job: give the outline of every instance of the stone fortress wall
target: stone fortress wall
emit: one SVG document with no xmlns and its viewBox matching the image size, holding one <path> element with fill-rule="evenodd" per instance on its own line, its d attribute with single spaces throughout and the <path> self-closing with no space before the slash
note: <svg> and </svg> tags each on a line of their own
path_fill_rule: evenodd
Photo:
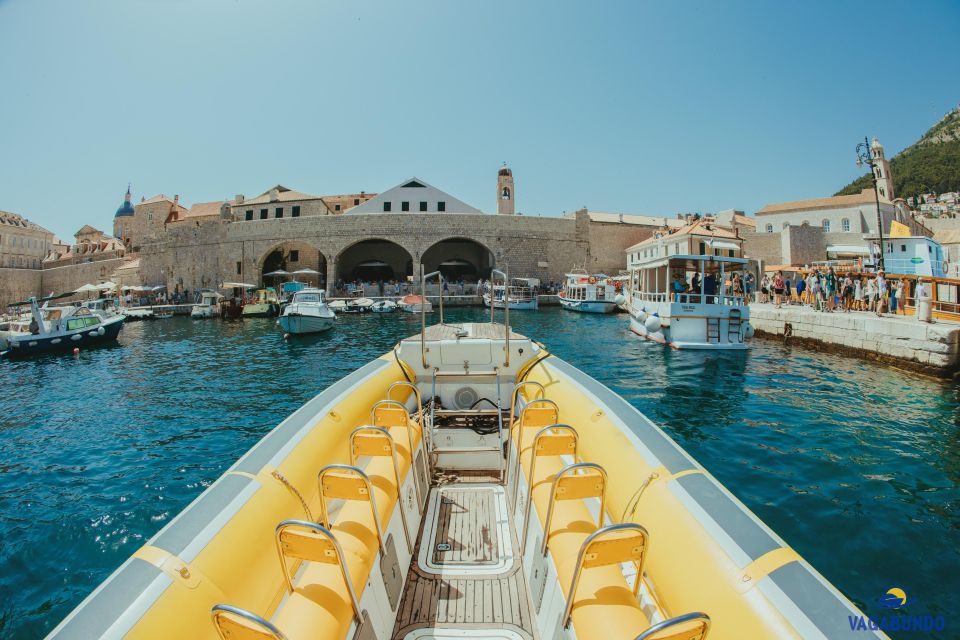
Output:
<svg viewBox="0 0 960 640">
<path fill-rule="evenodd" d="M 558 282 L 574 267 L 582 266 L 592 273 L 617 273 L 625 267 L 625 248 L 651 236 L 656 228 L 648 225 L 591 222 L 588 213 L 581 209 L 573 219 L 481 214 L 451 214 L 429 213 L 323 215 L 245 220 L 223 220 L 195 225 L 169 225 L 165 233 L 145 242 L 140 255 L 143 282 L 193 290 L 227 281 L 260 283 L 267 257 L 276 249 L 296 249 L 304 258 L 299 264 L 324 272 L 328 287 L 345 275 L 342 268 L 349 261 L 347 251 L 363 241 L 380 240 L 391 242 L 407 255 L 413 273 L 418 275 L 422 261 L 428 270 L 451 255 L 450 250 L 460 244 L 477 244 L 490 252 L 490 266 L 509 269 L 511 275 Z"/>
<path fill-rule="evenodd" d="M 25 300 L 26 298 L 40 295 L 42 288 L 41 278 L 42 270 L 38 269 L 12 268 L 0 267 L 0 314 L 10 304 L 17 301 Z"/>
</svg>

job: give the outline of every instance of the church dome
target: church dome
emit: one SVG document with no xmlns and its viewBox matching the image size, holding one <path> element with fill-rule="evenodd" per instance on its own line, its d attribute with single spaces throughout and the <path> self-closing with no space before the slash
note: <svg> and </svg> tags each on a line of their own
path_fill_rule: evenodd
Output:
<svg viewBox="0 0 960 640">
<path fill-rule="evenodd" d="M 505 167 L 504 167 L 499 170 L 498 175 L 501 176 L 512 176 L 512 172 L 509 168 Z"/>
<path fill-rule="evenodd" d="M 115 212 L 115 217 L 134 216 L 135 211 L 131 203 L 131 194 L 129 186 L 125 195 L 124 202 Z"/>
</svg>

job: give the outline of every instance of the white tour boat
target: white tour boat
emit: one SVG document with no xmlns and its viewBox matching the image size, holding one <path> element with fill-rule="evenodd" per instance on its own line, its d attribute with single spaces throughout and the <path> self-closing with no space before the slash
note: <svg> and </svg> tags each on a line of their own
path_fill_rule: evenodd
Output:
<svg viewBox="0 0 960 640">
<path fill-rule="evenodd" d="M 749 303 L 742 291 L 748 259 L 736 256 L 740 251 L 739 239 L 734 233 L 710 225 L 708 221 L 698 221 L 669 235 L 658 235 L 627 249 L 629 280 L 625 296 L 619 297 L 629 313 L 631 330 L 644 338 L 680 349 L 745 349 L 754 332 L 749 322 Z"/>
<path fill-rule="evenodd" d="M 582 312 L 593 313 L 611 313 L 616 311 L 618 305 L 615 300 L 617 292 L 613 282 L 605 274 L 590 275 L 585 272 L 581 271 L 567 274 L 564 287 L 558 296 L 561 306 L 566 309 Z"/>
<path fill-rule="evenodd" d="M 326 294 L 324 290 L 307 288 L 296 292 L 291 301 L 285 308 L 279 320 L 279 325 L 286 334 L 302 334 L 322 332 L 331 328 L 335 321 L 336 316 L 325 301 Z"/>
<path fill-rule="evenodd" d="M 482 296 L 484 306 L 488 307 L 492 306 L 496 309 L 504 309 L 508 303 L 511 310 L 538 310 L 538 298 L 535 292 L 535 287 L 539 285 L 539 281 L 532 278 L 511 278 L 508 285 L 504 282 L 492 282 L 489 288 Z"/>
</svg>

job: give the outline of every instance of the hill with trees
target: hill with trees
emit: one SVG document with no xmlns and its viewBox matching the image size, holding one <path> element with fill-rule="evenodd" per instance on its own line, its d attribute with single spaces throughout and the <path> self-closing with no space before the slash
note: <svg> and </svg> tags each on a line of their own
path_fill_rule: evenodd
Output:
<svg viewBox="0 0 960 640">
<path fill-rule="evenodd" d="M 918 141 L 895 156 L 890 160 L 896 196 L 905 198 L 931 192 L 940 193 L 960 190 L 960 107 L 953 110 L 927 131 Z M 846 195 L 859 193 L 863 189 L 872 187 L 872 181 L 869 173 L 849 184 L 834 195 Z"/>
</svg>

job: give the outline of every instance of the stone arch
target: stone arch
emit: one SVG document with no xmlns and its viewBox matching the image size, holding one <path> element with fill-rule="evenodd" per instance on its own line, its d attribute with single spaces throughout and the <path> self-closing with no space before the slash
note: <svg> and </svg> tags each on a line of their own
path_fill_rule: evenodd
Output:
<svg viewBox="0 0 960 640">
<path fill-rule="evenodd" d="M 326 284 L 327 274 L 327 261 L 322 251 L 307 242 L 296 240 L 289 240 L 276 243 L 263 252 L 257 261 L 256 275 L 260 284 L 274 286 L 293 279 L 323 288 Z M 315 274 L 301 274 L 290 277 L 283 276 L 273 277 L 264 275 L 277 270 L 282 270 L 292 273 L 302 269 L 310 269 L 319 273 Z"/>
<path fill-rule="evenodd" d="M 464 237 L 451 237 L 434 242 L 421 254 L 421 262 L 426 272 L 439 270 L 447 280 L 462 280 L 466 282 L 475 282 L 481 279 L 489 279 L 491 270 L 496 267 L 496 255 L 486 244 L 474 238 Z"/>
<path fill-rule="evenodd" d="M 336 281 L 345 283 L 360 281 L 366 287 L 373 286 L 379 289 L 379 283 L 406 281 L 408 276 L 413 275 L 414 253 L 398 241 L 379 237 L 369 237 L 354 242 L 342 248 L 336 255 L 334 272 Z"/>
</svg>

